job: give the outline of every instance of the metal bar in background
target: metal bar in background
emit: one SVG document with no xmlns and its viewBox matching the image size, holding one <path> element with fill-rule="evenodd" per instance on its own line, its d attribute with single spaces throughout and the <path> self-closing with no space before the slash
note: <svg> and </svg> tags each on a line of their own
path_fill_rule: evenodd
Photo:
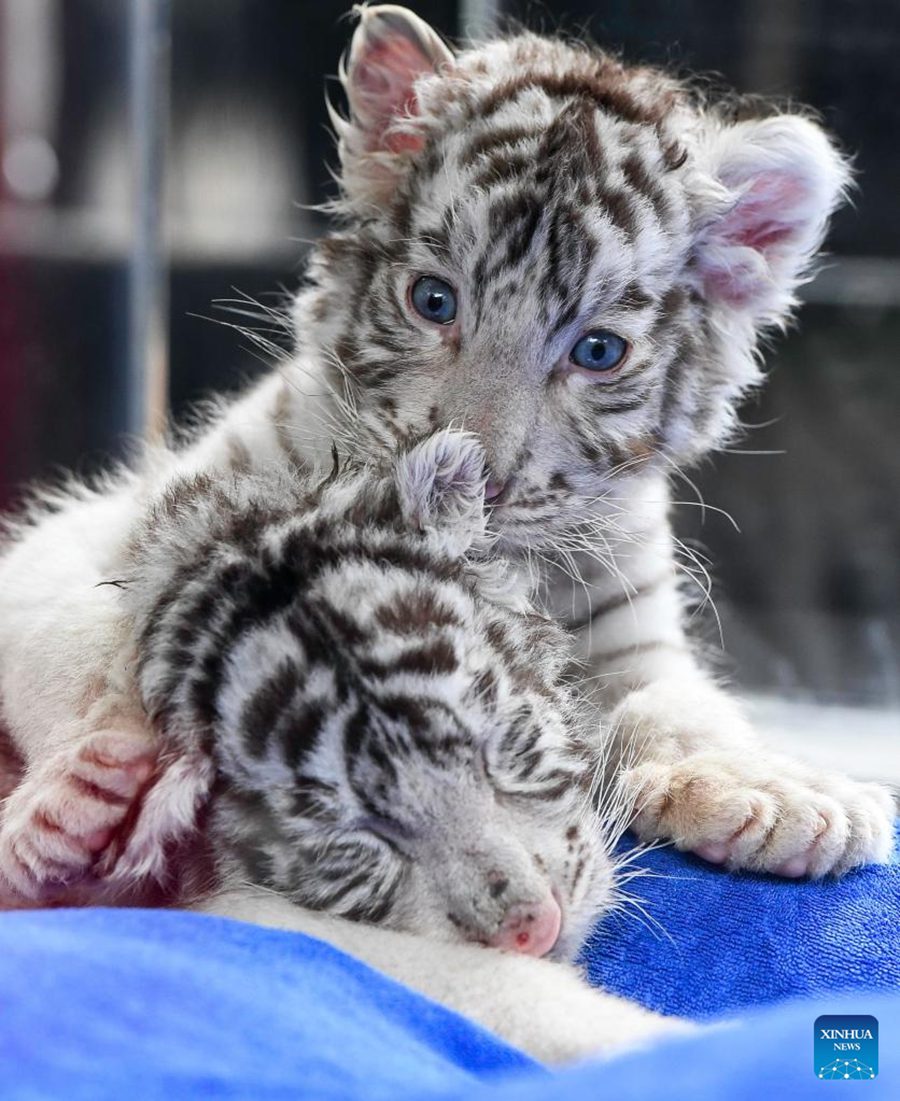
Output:
<svg viewBox="0 0 900 1101">
<path fill-rule="evenodd" d="M 0 6 L 0 129 L 3 139 L 2 170 L 5 187 L 13 199 L 43 212 L 57 185 L 59 166 L 55 145 L 61 81 L 61 33 L 62 13 L 59 0 L 6 0 Z"/>
<path fill-rule="evenodd" d="M 133 147 L 133 233 L 129 269 L 129 310 L 127 364 L 127 431 L 149 439 L 159 434 L 164 427 L 168 400 L 168 269 L 164 230 L 165 158 L 168 132 L 170 57 L 170 0 L 131 0 L 129 15 L 129 88 L 131 135 Z"/>
<path fill-rule="evenodd" d="M 459 16 L 459 28 L 460 36 L 465 40 L 473 41 L 487 37 L 494 33 L 498 27 L 500 12 L 500 0 L 461 0 Z"/>
</svg>

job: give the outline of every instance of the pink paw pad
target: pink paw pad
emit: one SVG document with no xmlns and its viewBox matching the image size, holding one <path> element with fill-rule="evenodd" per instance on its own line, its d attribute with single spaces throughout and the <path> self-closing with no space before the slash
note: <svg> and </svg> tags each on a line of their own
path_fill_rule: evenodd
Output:
<svg viewBox="0 0 900 1101">
<path fill-rule="evenodd" d="M 58 758 L 41 773 L 33 774 L 10 796 L 0 838 L 0 876 L 10 883 L 15 893 L 34 900 L 45 899 L 113 864 L 121 848 L 122 837 L 134 822 L 142 794 L 155 774 L 156 761 L 145 739 L 104 730 L 68 758 Z"/>
<path fill-rule="evenodd" d="M 701 845 L 694 849 L 695 855 L 708 862 L 713 864 L 720 865 L 726 863 L 730 856 L 730 847 L 727 842 L 711 843 Z"/>
<path fill-rule="evenodd" d="M 786 878 L 801 878 L 809 874 L 810 858 L 810 854 L 802 854 L 791 858 L 773 870 L 774 874 Z"/>
</svg>

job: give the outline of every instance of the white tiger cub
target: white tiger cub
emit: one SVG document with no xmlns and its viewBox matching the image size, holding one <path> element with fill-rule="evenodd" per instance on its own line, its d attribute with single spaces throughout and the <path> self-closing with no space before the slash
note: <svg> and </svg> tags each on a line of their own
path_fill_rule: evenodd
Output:
<svg viewBox="0 0 900 1101">
<path fill-rule="evenodd" d="M 274 466 L 264 473 L 177 479 L 150 503 L 130 543 L 115 590 L 132 623 L 138 691 L 163 747 L 156 762 L 149 756 L 123 770 L 145 784 L 131 796 L 109 745 L 92 740 L 30 807 L 53 832 L 54 897 L 70 902 L 174 903 L 294 929 L 324 938 L 474 1019 L 547 1062 L 619 1049 L 688 1027 L 587 987 L 569 965 L 598 919 L 615 904 L 623 859 L 614 854 L 628 810 L 597 776 L 602 751 L 567 676 L 570 636 L 532 605 L 521 571 L 493 551 L 484 511 L 484 451 L 471 436 L 446 430 L 402 450 L 389 461 L 336 463 L 331 475 Z M 172 847 L 158 831 L 150 882 L 134 875 L 134 848 L 146 858 L 148 806 L 173 773 L 198 798 L 198 832 Z M 72 831 L 72 804 L 106 807 L 105 827 L 81 838 Z M 8 836 L 21 874 L 31 859 L 27 830 Z"/>
<path fill-rule="evenodd" d="M 329 478 L 280 469 L 218 481 L 201 477 L 174 484 L 150 510 L 134 539 L 123 601 L 135 619 L 140 691 L 156 727 L 178 755 L 204 746 L 217 770 L 203 825 L 219 889 L 195 907 L 320 936 L 461 1012 L 548 1062 L 616 1050 L 688 1027 L 589 988 L 569 965 L 592 927 L 615 904 L 621 861 L 613 852 L 626 820 L 615 790 L 597 783 L 598 745 L 566 674 L 572 639 L 532 606 L 518 570 L 494 553 L 484 520 L 484 452 L 470 436 L 448 430 L 402 450 L 389 464 L 338 463 Z"/>
<path fill-rule="evenodd" d="M 163 756 L 209 757 L 216 776 L 201 820 L 216 883 L 233 879 L 262 886 L 304 906 L 441 940 L 473 941 L 532 955 L 570 960 L 616 897 L 617 864 L 612 855 L 627 820 L 614 790 L 598 781 L 603 745 L 570 682 L 571 638 L 533 605 L 517 567 L 492 551 L 484 507 L 484 453 L 471 435 L 442 430 L 401 451 L 388 462 L 337 462 L 330 476 L 281 469 L 224 480 L 198 476 L 173 485 L 150 508 L 132 542 L 121 599 L 134 623 L 139 695 L 165 747 Z"/>
<path fill-rule="evenodd" d="M 23 883 L 35 898 L 53 874 L 54 829 L 32 811 L 50 789 L 62 794 L 73 828 L 100 845 L 110 814 L 96 799 L 71 800 L 59 786 L 75 755 L 88 786 L 113 777 L 123 806 L 144 783 L 156 745 L 136 694 L 121 609 L 111 582 L 144 502 L 173 478 L 302 461 L 327 463 L 334 438 L 362 455 L 452 423 L 475 432 L 489 457 L 492 516 L 504 552 L 594 556 L 591 622 L 583 629 L 593 673 L 607 675 L 606 698 L 639 812 L 635 828 L 727 865 L 816 877 L 888 857 L 894 808 L 887 790 L 809 768 L 763 748 L 733 701 L 700 669 L 685 640 L 666 502 L 668 470 L 692 462 L 728 437 L 737 399 L 759 380 L 758 337 L 784 322 L 848 180 L 846 164 L 817 125 L 798 114 L 735 118 L 686 83 L 647 67 L 630 68 L 599 50 L 528 34 L 495 40 L 455 54 L 415 15 L 391 4 L 362 9 L 343 76 L 350 118 L 335 118 L 341 159 L 341 227 L 318 243 L 296 308 L 297 354 L 229 406 L 187 446 L 160 454 L 95 490 L 78 487 L 47 496 L 15 530 L 0 559 L 0 702 L 4 724 L 25 762 L 26 778 L 6 804 L 0 840 L 0 865 L 9 875 L 10 835 L 26 838 L 32 866 Z M 174 774 L 153 789 L 147 837 L 186 829 L 193 777 Z"/>
</svg>

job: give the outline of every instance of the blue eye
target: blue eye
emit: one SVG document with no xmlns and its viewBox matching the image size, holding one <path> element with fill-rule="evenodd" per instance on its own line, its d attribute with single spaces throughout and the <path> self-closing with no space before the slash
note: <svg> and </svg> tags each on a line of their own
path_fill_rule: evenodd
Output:
<svg viewBox="0 0 900 1101">
<path fill-rule="evenodd" d="M 570 354 L 572 362 L 585 369 L 598 372 L 610 371 L 621 363 L 628 349 L 628 344 L 622 337 L 605 330 L 597 330 L 584 335 L 575 345 Z"/>
<path fill-rule="evenodd" d="M 449 324 L 455 320 L 457 311 L 456 294 L 452 287 L 443 280 L 430 276 L 424 276 L 417 279 L 411 290 L 411 300 L 416 311 L 426 320 L 439 324 Z"/>
</svg>

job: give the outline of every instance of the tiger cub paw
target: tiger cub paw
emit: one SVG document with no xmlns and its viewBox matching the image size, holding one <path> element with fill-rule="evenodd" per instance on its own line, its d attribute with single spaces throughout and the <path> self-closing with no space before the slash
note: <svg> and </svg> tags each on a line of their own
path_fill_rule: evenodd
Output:
<svg viewBox="0 0 900 1101">
<path fill-rule="evenodd" d="M 791 759 L 748 750 L 696 752 L 676 762 L 645 762 L 625 771 L 624 783 L 634 807 L 633 827 L 643 841 L 655 838 L 671 839 L 677 847 L 732 870 L 745 869 L 793 878 L 840 875 L 862 864 L 887 862 L 893 849 L 896 806 L 889 790 L 877 784 L 862 783 L 812 768 Z"/>
<path fill-rule="evenodd" d="M 36 902 L 53 897 L 92 873 L 115 848 L 119 839 L 135 818 L 142 792 L 152 783 L 157 763 L 157 751 L 152 737 L 139 728 L 97 731 L 36 769 L 30 770 L 5 803 L 0 831 L 0 878 L 17 896 Z"/>
</svg>

